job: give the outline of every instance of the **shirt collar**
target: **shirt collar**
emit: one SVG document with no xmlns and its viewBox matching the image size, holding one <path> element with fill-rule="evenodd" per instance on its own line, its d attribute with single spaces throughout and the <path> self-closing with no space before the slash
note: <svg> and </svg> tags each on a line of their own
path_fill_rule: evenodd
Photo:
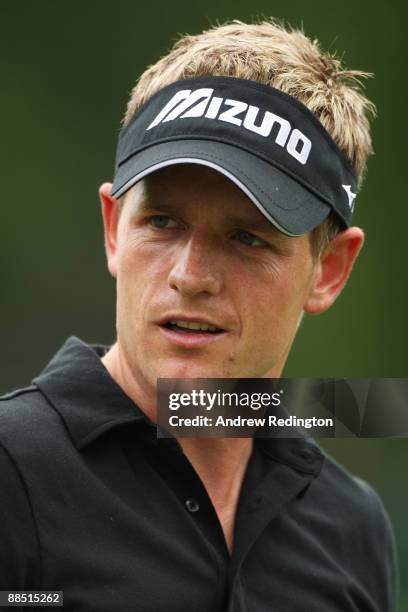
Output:
<svg viewBox="0 0 408 612">
<path fill-rule="evenodd" d="M 43 371 L 33 382 L 39 389 L 63 420 L 77 448 L 81 449 L 109 430 L 128 424 L 143 423 L 155 428 L 156 426 L 126 394 L 110 375 L 100 359 L 109 347 L 102 345 L 89 345 L 73 335 L 63 345 Z M 283 438 L 259 438 L 255 441 L 259 448 L 274 460 L 305 473 L 316 475 L 320 472 L 324 458 L 317 444 L 299 430 L 299 437 Z"/>
<path fill-rule="evenodd" d="M 148 418 L 112 378 L 102 363 L 101 359 L 108 347 L 100 345 L 89 345 L 73 335 L 64 344 L 39 376 L 32 380 L 62 418 L 77 448 L 82 448 L 108 430 L 127 423 L 148 422 Z"/>
</svg>

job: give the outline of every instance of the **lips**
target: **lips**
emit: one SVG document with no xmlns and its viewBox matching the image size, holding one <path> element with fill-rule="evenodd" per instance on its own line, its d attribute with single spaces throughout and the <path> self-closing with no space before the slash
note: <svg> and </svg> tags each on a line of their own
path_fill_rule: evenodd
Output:
<svg viewBox="0 0 408 612">
<path fill-rule="evenodd" d="M 187 333 L 199 333 L 203 332 L 208 333 L 215 333 L 223 331 L 215 326 L 200 322 L 196 321 L 176 320 L 172 320 L 165 324 L 165 328 L 166 327 L 175 331 L 179 331 Z"/>
<path fill-rule="evenodd" d="M 159 321 L 158 326 L 165 340 L 175 347 L 186 349 L 201 348 L 219 341 L 228 335 L 228 330 L 222 327 L 219 322 L 200 315 L 187 315 L 179 313 L 172 313 Z"/>
<path fill-rule="evenodd" d="M 213 334 L 227 331 L 225 327 L 218 322 L 202 316 L 180 314 L 171 314 L 164 317 L 158 322 L 159 325 L 175 331 L 179 331 L 182 333 L 209 333 Z"/>
</svg>

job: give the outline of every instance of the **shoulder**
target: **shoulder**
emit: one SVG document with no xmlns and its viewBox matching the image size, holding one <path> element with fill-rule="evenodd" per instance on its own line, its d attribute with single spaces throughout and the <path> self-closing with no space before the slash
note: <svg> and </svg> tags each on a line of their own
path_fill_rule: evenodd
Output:
<svg viewBox="0 0 408 612">
<path fill-rule="evenodd" d="M 336 509 L 336 513 L 341 518 L 348 522 L 352 518 L 359 523 L 363 522 L 366 527 L 370 526 L 373 527 L 372 523 L 381 522 L 388 518 L 381 500 L 374 488 L 361 478 L 355 476 L 327 453 L 323 451 L 324 461 L 321 473 L 318 479 L 318 486 L 319 494 L 326 504 Z"/>
<path fill-rule="evenodd" d="M 16 390 L 0 397 L 0 445 L 23 471 L 26 466 L 31 472 L 42 467 L 46 468 L 52 454 L 54 462 L 72 445 L 65 426 L 60 416 L 37 387 L 33 384 L 32 386 Z"/>
<path fill-rule="evenodd" d="M 50 434 L 50 425 L 60 423 L 60 419 L 36 385 L 15 390 L 0 397 L 0 440 L 12 440 L 16 435 L 21 439 L 26 437 L 33 438 L 34 433 Z"/>
<path fill-rule="evenodd" d="M 372 545 L 378 543 L 382 535 L 387 538 L 392 537 L 392 530 L 389 518 L 382 501 L 375 489 L 363 479 L 354 475 L 326 452 L 319 448 L 324 457 L 321 473 L 310 488 L 310 493 L 314 503 L 325 515 L 329 516 L 333 526 L 337 526 L 342 533 L 352 535 L 361 539 L 365 539 Z"/>
<path fill-rule="evenodd" d="M 0 419 L 4 424 L 8 421 L 12 422 L 20 413 L 25 411 L 29 405 L 37 405 L 45 401 L 43 396 L 36 385 L 30 385 L 30 386 L 14 390 L 0 396 Z"/>
<path fill-rule="evenodd" d="M 37 529 L 29 491 L 20 460 L 20 456 L 26 452 L 30 457 L 29 444 L 31 424 L 29 416 L 29 407 L 39 400 L 38 395 L 34 389 L 28 388 L 15 391 L 0 398 L 0 479 L 2 490 L 0 505 L 0 589 L 14 588 L 25 589 L 38 587 L 40 576 L 40 550 Z"/>
<path fill-rule="evenodd" d="M 319 515 L 323 532 L 327 534 L 348 567 L 353 568 L 354 575 L 359 576 L 367 582 L 371 593 L 378 593 L 377 599 L 382 602 L 382 610 L 394 610 L 398 581 L 397 557 L 394 534 L 390 519 L 382 501 L 375 489 L 363 479 L 355 476 L 323 450 L 324 461 L 321 473 L 310 488 L 312 503 Z"/>
</svg>

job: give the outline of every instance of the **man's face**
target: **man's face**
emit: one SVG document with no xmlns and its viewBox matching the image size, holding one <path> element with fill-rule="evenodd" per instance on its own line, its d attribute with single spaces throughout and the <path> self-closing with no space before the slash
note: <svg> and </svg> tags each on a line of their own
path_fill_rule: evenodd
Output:
<svg viewBox="0 0 408 612">
<path fill-rule="evenodd" d="M 271 377 L 280 375 L 313 283 L 314 271 L 309 235 L 291 238 L 277 231 L 240 189 L 218 172 L 198 165 L 171 166 L 148 176 L 128 193 L 120 216 L 116 239 L 115 274 L 117 278 L 117 332 L 120 349 L 135 379 L 144 387 L 155 387 L 157 377 Z M 173 321 L 207 322 L 221 331 L 182 331 Z"/>
</svg>

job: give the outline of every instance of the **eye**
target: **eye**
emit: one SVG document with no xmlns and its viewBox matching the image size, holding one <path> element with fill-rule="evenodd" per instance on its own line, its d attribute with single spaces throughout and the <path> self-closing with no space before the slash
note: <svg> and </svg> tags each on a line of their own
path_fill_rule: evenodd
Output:
<svg viewBox="0 0 408 612">
<path fill-rule="evenodd" d="M 237 230 L 235 235 L 237 240 L 244 244 L 248 246 L 265 246 L 268 244 L 263 240 L 247 231 L 243 230 Z"/>
<path fill-rule="evenodd" d="M 150 217 L 149 216 L 149 221 L 154 227 L 159 229 L 168 228 L 172 228 L 177 227 L 177 222 L 172 219 L 168 216 L 164 215 L 154 215 Z"/>
</svg>

